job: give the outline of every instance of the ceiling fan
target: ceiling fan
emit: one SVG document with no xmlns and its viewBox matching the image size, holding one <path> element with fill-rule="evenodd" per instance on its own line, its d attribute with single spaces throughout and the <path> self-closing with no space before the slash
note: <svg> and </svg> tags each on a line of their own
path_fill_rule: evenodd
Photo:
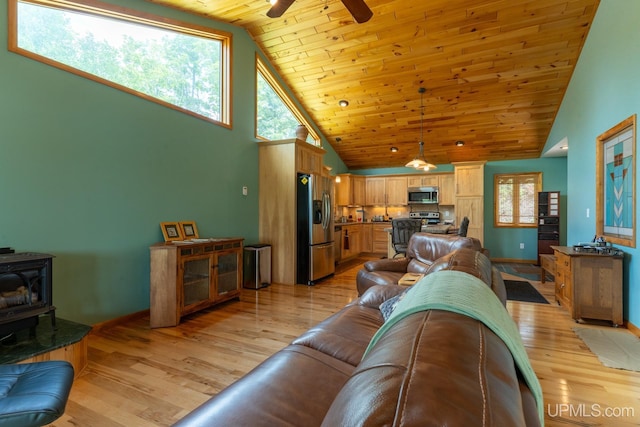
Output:
<svg viewBox="0 0 640 427">
<path fill-rule="evenodd" d="M 373 13 L 363 0 L 341 0 L 342 2 L 358 23 L 363 23 L 368 21 L 372 17 Z M 284 12 L 288 9 L 295 0 L 277 0 L 275 3 L 267 13 L 267 16 L 273 18 L 282 16 Z"/>
</svg>

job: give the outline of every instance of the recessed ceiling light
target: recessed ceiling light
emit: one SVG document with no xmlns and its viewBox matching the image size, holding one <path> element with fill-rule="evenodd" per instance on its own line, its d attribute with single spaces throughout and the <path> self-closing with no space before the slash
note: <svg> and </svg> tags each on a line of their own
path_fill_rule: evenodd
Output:
<svg viewBox="0 0 640 427">
<path fill-rule="evenodd" d="M 343 107 L 347 107 L 349 104 L 349 102 L 348 101 L 343 99 L 339 101 L 339 106 Z"/>
<path fill-rule="evenodd" d="M 455 145 L 459 147 L 464 146 L 464 141 L 459 140 L 455 142 Z"/>
<path fill-rule="evenodd" d="M 396 153 L 394 152 L 398 152 L 398 148 L 396 147 L 392 147 L 391 146 L 390 151 Z"/>
</svg>

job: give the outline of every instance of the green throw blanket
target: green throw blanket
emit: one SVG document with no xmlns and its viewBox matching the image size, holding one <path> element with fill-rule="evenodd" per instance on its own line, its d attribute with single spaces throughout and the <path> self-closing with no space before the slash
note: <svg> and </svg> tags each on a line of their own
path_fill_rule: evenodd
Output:
<svg viewBox="0 0 640 427">
<path fill-rule="evenodd" d="M 404 298 L 399 301 L 390 317 L 375 334 L 365 352 L 363 358 L 376 343 L 394 324 L 407 316 L 417 312 L 433 309 L 455 312 L 478 320 L 484 324 L 502 339 L 512 354 L 515 362 L 535 398 L 541 423 L 544 427 L 544 407 L 541 387 L 537 377 L 531 366 L 516 324 L 493 291 L 481 280 L 469 274 L 458 271 L 447 270 L 437 272 L 426 276 L 409 290 Z"/>
</svg>

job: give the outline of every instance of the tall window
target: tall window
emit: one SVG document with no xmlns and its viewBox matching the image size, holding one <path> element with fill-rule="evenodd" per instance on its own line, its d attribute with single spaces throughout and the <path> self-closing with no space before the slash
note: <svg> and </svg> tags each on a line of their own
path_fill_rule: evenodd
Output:
<svg viewBox="0 0 640 427">
<path fill-rule="evenodd" d="M 63 0 L 9 0 L 9 16 L 10 22 L 9 49 L 15 52 L 181 111 L 226 126 L 230 126 L 229 62 L 231 39 L 230 34 L 199 27 L 87 0 L 82 3 L 75 3 Z"/>
<path fill-rule="evenodd" d="M 256 55 L 256 84 L 257 88 L 256 107 L 256 136 L 261 139 L 268 140 L 290 139 L 295 137 L 295 128 L 300 124 L 305 125 L 309 131 L 307 142 L 319 141 L 320 139 L 309 123 L 280 86 L 275 78 L 269 71 L 263 62 Z"/>
<path fill-rule="evenodd" d="M 539 171 L 533 173 L 509 174 L 498 174 L 494 175 L 494 193 L 495 197 L 494 214 L 494 225 L 498 227 L 537 227 L 536 216 L 537 193 L 542 190 L 542 175 Z"/>
</svg>

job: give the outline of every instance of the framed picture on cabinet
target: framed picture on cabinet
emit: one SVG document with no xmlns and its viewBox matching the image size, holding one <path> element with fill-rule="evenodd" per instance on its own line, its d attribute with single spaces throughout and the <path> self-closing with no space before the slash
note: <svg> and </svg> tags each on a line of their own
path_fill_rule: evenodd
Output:
<svg viewBox="0 0 640 427">
<path fill-rule="evenodd" d="M 160 222 L 161 229 L 164 237 L 165 242 L 170 241 L 180 241 L 184 239 L 180 225 L 176 222 Z"/>
<path fill-rule="evenodd" d="M 635 247 L 635 204 L 635 156 L 636 134 L 636 115 L 634 114 L 597 137 L 596 142 L 596 231 L 597 237 L 602 237 L 608 242 L 625 246 Z"/>
<path fill-rule="evenodd" d="M 184 239 L 188 239 L 199 238 L 198 233 L 196 225 L 197 224 L 193 221 L 182 221 L 179 223 Z"/>
</svg>

